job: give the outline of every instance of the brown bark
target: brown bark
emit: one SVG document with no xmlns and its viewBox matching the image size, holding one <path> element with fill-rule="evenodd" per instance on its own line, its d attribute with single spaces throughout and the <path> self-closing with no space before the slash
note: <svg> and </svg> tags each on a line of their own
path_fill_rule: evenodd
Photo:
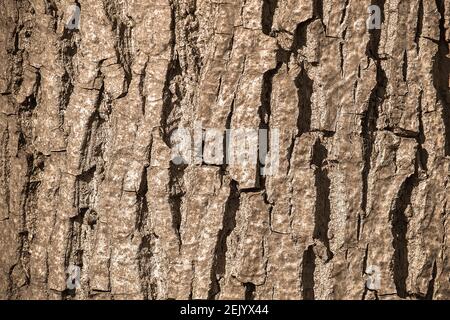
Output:
<svg viewBox="0 0 450 320">
<path fill-rule="evenodd" d="M 80 29 L 66 27 L 68 0 L 2 0 L 0 10 L 0 299 L 15 299 L 450 299 L 449 173 L 450 167 L 450 0 L 231 0 L 227 2 L 186 0 L 78 0 L 81 11 Z M 172 134 L 176 128 L 188 128 L 192 134 L 198 122 L 202 128 L 230 129 L 253 128 L 279 132 L 279 168 L 275 174 L 263 176 L 259 165 L 230 165 L 203 161 L 181 165 L 171 162 Z M 381 30 L 366 30 L 369 5 L 379 5 L 382 13 Z M 80 288 L 67 288 L 68 267 L 80 266 Z M 367 285 L 368 267 L 379 268 L 380 286 L 374 289 Z"/>
</svg>

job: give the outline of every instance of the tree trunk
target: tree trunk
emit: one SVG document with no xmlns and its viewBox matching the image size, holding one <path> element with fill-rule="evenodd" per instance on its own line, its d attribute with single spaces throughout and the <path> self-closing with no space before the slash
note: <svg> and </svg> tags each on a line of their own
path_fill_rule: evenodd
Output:
<svg viewBox="0 0 450 320">
<path fill-rule="evenodd" d="M 449 83 L 450 0 L 240 0 L 218 1 L 174 0 L 1 0 L 0 12 L 0 299 L 450 299 L 450 223 L 449 214 L 450 138 L 450 102 Z M 174 133 L 187 132 L 194 147 L 190 157 L 174 158 Z M 259 149 L 260 159 L 231 161 L 233 148 L 244 145 Z M 261 141 L 237 132 L 242 129 L 269 130 L 268 150 Z M 365 22 L 376 21 L 378 11 L 367 10 L 371 4 L 380 7 L 380 30 Z M 207 157 L 206 150 L 220 154 L 218 158 Z M 214 150 L 214 131 L 221 137 Z"/>
</svg>

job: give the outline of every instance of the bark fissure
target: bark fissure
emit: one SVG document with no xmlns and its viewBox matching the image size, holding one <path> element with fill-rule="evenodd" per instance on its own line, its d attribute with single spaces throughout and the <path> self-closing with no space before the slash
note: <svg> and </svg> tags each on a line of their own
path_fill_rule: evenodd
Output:
<svg viewBox="0 0 450 320">
<path fill-rule="evenodd" d="M 421 1 L 351 0 L 204 2 L 187 0 L 35 1 L 6 1 L 0 3 L 0 222 L 0 299 L 368 299 L 445 299 L 449 297 L 448 208 L 448 170 L 450 163 L 449 0 Z M 198 151 L 192 140 L 201 138 L 202 150 L 180 165 L 172 162 L 175 130 L 184 128 L 192 143 L 183 155 Z M 247 138 L 231 142 L 232 129 L 260 129 L 268 137 L 250 146 Z M 230 163 L 230 148 L 241 147 L 256 153 L 256 163 Z M 381 11 L 381 29 L 367 29 L 368 5 L 377 5 Z M 72 290 L 68 285 L 68 269 L 80 271 L 80 285 Z M 206 160 L 209 148 L 216 148 L 224 162 Z M 80 14 L 80 25 L 68 18 L 70 7 Z M 208 128 L 224 133 L 216 142 Z"/>
</svg>

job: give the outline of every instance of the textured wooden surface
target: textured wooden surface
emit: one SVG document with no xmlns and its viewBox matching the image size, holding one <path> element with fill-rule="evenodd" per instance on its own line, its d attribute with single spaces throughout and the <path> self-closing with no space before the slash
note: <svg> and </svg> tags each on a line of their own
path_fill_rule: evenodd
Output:
<svg viewBox="0 0 450 320">
<path fill-rule="evenodd" d="M 450 299 L 450 225 L 449 216 L 450 133 L 449 52 L 450 30 L 450 0 L 226 0 L 79 0 L 81 15 L 79 31 L 65 28 L 70 0 L 1 0 L 0 11 L 0 299 L 10 299 Z M 217 130 L 252 128 L 279 132 L 279 169 L 274 175 L 263 177 L 256 166 L 231 166 L 205 162 L 176 165 L 171 161 L 171 134 L 177 127 L 193 130 L 196 124 Z M 381 30 L 367 30 L 368 6 L 378 4 L 382 13 Z M 75 291 L 67 288 L 68 267 L 80 267 L 80 286 Z M 375 290 L 367 290 L 368 267 L 377 267 L 380 283 Z"/>
</svg>

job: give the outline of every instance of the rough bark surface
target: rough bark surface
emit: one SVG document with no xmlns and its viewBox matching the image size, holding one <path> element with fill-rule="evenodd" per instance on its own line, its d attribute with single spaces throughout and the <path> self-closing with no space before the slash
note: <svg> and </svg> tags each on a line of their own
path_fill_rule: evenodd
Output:
<svg viewBox="0 0 450 320">
<path fill-rule="evenodd" d="M 67 30 L 65 13 L 72 0 L 1 0 L 0 11 L 0 299 L 450 299 L 450 211 L 449 196 L 450 156 L 450 103 L 449 82 L 450 0 L 202 0 L 78 0 L 82 18 L 79 30 Z M 279 130 L 279 171 L 274 175 L 263 177 L 258 167 L 236 167 L 204 162 L 178 166 L 171 162 L 171 132 L 180 127 L 193 129 L 199 121 L 204 129 L 263 128 Z M 383 9 L 381 30 L 366 30 L 367 7 L 374 4 Z M 67 269 L 72 265 L 81 267 L 81 286 L 75 290 L 67 289 Z M 378 266 L 382 285 L 376 290 L 367 290 L 367 266 Z"/>
</svg>

